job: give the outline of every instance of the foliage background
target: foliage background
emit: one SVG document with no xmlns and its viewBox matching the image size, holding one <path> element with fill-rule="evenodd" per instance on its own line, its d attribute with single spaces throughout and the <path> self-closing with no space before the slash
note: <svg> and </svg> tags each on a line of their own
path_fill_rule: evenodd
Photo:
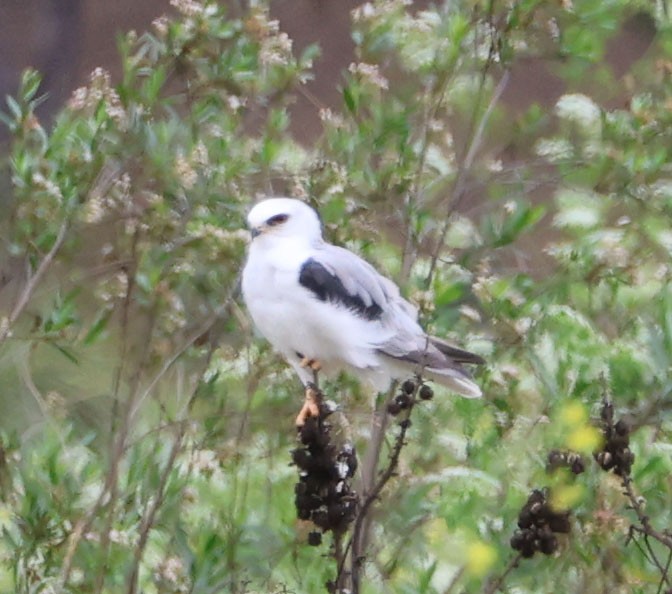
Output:
<svg viewBox="0 0 672 594">
<path fill-rule="evenodd" d="M 555 554 L 524 560 L 505 577 L 504 584 L 518 592 L 661 592 L 668 572 L 656 566 L 643 539 L 628 540 L 629 525 L 639 522 L 615 478 L 590 461 L 600 437 L 591 424 L 606 394 L 633 426 L 634 486 L 659 531 L 669 526 L 669 362 L 672 343 L 670 276 L 670 38 L 667 5 L 638 2 L 449 2 L 421 10 L 402 0 L 366 3 L 351 14 L 357 61 L 338 80 L 343 105 L 319 110 L 324 133 L 310 146 L 294 140 L 289 110 L 309 78 L 318 47 L 298 53 L 261 2 L 239 14 L 215 3 L 175 0 L 173 16 L 157 18 L 150 33 L 128 35 L 119 43 L 124 76 L 118 82 L 98 68 L 48 127 L 39 121 L 40 77 L 30 70 L 2 116 L 12 136 L 3 167 L 0 318 L 2 425 L 0 591 L 13 592 L 319 592 L 334 573 L 333 559 L 305 544 L 307 528 L 294 519 L 293 418 L 302 393 L 294 377 L 252 330 L 239 302 L 237 282 L 246 242 L 244 214 L 259 194 L 284 194 L 307 199 L 321 211 L 329 240 L 356 250 L 401 284 L 431 330 L 483 355 L 490 362 L 478 376 L 486 398 L 475 402 L 443 394 L 416 409 L 398 475 L 387 487 L 378 508 L 365 568 L 364 592 L 487 592 L 515 556 L 508 543 L 530 490 L 551 485 L 557 507 L 572 509 L 572 529 Z M 545 58 L 566 89 L 551 111 L 535 106 L 516 113 L 501 104 L 515 65 L 532 58 Z M 604 67 L 605 50 L 622 25 L 633 16 L 656 24 L 655 43 L 623 78 Z M 371 431 L 371 398 L 347 377 L 325 388 L 340 405 L 362 456 Z M 584 453 L 587 469 L 580 477 L 546 473 L 547 453 L 555 447 Z M 504 128 L 513 135 L 507 147 L 497 143 Z M 663 546 L 652 554 L 668 559 Z"/>
</svg>

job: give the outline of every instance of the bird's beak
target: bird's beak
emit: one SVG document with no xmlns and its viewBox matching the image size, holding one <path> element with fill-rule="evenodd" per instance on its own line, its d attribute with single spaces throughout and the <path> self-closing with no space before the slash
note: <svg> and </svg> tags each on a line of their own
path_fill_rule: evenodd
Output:
<svg viewBox="0 0 672 594">
<path fill-rule="evenodd" d="M 264 223 L 260 225 L 255 227 L 252 227 L 250 231 L 252 240 L 253 240 L 257 237 L 267 232 L 270 228 L 267 224 Z"/>
</svg>

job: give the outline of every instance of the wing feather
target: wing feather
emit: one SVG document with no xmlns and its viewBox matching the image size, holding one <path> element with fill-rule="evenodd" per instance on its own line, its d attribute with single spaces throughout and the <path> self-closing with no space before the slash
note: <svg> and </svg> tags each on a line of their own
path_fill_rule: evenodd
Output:
<svg viewBox="0 0 672 594">
<path fill-rule="evenodd" d="M 481 390 L 470 380 L 471 376 L 462 364 L 480 364 L 484 362 L 480 356 L 458 348 L 438 338 L 428 336 L 418 324 L 416 308 L 402 297 L 396 284 L 379 274 L 372 266 L 355 254 L 342 248 L 324 243 L 300 268 L 299 283 L 321 301 L 327 301 L 349 309 L 367 324 L 367 343 L 380 354 L 419 370 L 424 369 L 430 378 L 445 384 L 460 393 L 471 396 L 479 395 Z"/>
<path fill-rule="evenodd" d="M 373 267 L 353 253 L 336 246 L 325 244 L 301 265 L 299 276 L 299 283 L 321 301 L 327 301 L 352 310 L 355 314 L 369 321 L 377 321 L 382 319 L 389 308 L 391 299 L 398 290 L 392 282 L 378 274 Z"/>
</svg>

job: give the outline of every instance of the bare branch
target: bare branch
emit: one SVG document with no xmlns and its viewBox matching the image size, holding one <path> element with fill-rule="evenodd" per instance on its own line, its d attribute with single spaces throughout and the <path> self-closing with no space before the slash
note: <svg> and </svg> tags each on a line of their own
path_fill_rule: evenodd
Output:
<svg viewBox="0 0 672 594">
<path fill-rule="evenodd" d="M 399 423 L 400 430 L 394 442 L 387 466 L 382 472 L 373 486 L 363 493 L 363 498 L 355 522 L 349 544 L 350 552 L 351 582 L 353 594 L 358 594 L 360 590 L 360 571 L 365 551 L 366 551 L 371 518 L 370 514 L 372 507 L 389 481 L 396 473 L 401 452 L 406 442 L 406 434 L 411 425 L 410 415 L 417 401 L 417 394 L 422 383 L 419 377 L 417 382 L 404 418 Z M 395 382 L 390 393 L 393 394 L 397 387 Z"/>
<path fill-rule="evenodd" d="M 69 220 L 66 218 L 62 223 L 54 243 L 49 251 L 42 260 L 34 273 L 30 275 L 12 311 L 3 324 L 0 324 L 0 345 L 10 336 L 12 327 L 16 321 L 21 315 L 25 309 L 40 282 L 51 265 L 57 253 L 62 246 L 69 228 Z"/>
<path fill-rule="evenodd" d="M 450 215 L 453 209 L 459 205 L 465 193 L 467 177 L 471 170 L 477 152 L 481 145 L 486 125 L 495 107 L 508 84 L 509 76 L 508 69 L 501 78 L 471 140 L 453 187 L 452 195 L 436 248 L 432 256 L 425 284 L 430 285 L 434 274 L 441 250 L 445 242 L 450 226 Z"/>
<path fill-rule="evenodd" d="M 519 553 L 511 559 L 502 573 L 494 579 L 487 582 L 483 590 L 483 594 L 493 594 L 499 590 L 500 590 L 509 574 L 516 568 L 517 568 L 522 558 L 522 554 Z"/>
</svg>

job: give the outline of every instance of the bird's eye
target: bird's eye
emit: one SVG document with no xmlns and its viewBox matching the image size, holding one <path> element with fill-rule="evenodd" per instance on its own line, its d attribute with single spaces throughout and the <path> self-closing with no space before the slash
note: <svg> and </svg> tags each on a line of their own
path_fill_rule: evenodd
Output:
<svg viewBox="0 0 672 594">
<path fill-rule="evenodd" d="M 287 221 L 289 217 L 289 215 L 285 214 L 279 214 L 269 218 L 266 222 L 268 226 L 275 226 L 283 223 Z"/>
</svg>

